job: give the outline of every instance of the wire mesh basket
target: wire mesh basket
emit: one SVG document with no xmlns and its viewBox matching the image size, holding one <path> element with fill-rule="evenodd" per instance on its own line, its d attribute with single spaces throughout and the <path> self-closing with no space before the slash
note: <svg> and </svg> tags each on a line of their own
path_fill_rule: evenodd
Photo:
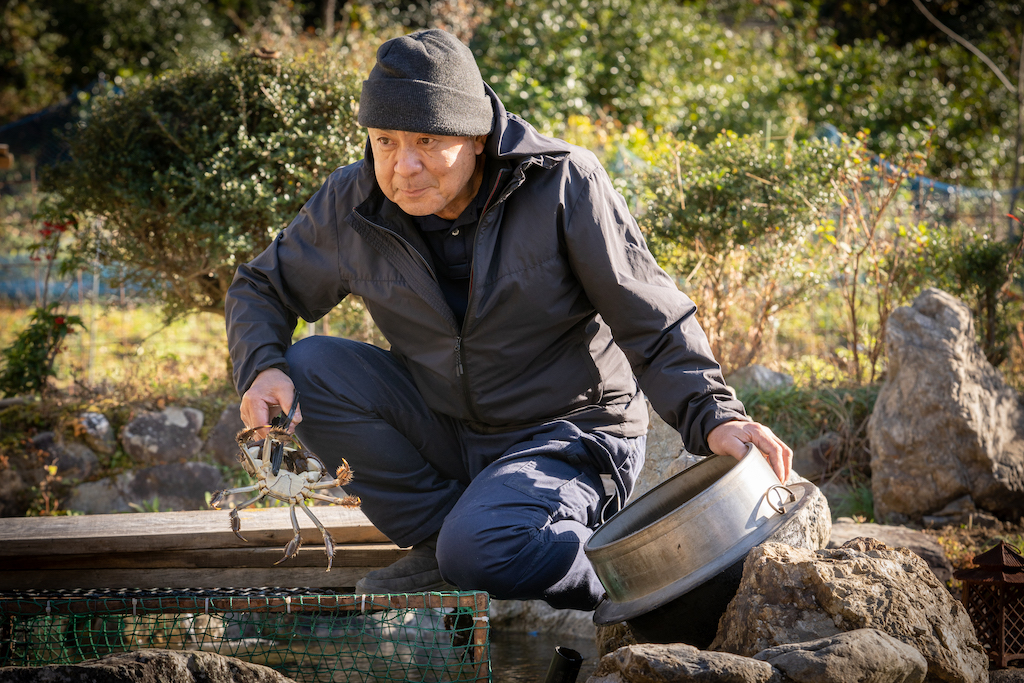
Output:
<svg viewBox="0 0 1024 683">
<path fill-rule="evenodd" d="M 447 681 L 490 681 L 488 595 L 480 592 L 443 592 L 377 595 L 360 595 L 314 592 L 307 589 L 258 588 L 242 590 L 103 590 L 0 594 L 0 666 L 38 666 L 50 664 L 71 664 L 113 653 L 148 648 L 207 651 L 266 665 L 299 682 Z"/>
</svg>

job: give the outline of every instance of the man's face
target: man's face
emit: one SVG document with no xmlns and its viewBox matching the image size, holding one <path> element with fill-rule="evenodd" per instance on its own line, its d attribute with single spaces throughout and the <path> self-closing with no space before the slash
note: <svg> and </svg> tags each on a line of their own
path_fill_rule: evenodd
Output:
<svg viewBox="0 0 1024 683">
<path fill-rule="evenodd" d="M 386 196 L 409 215 L 422 216 L 432 214 L 451 220 L 456 219 L 475 196 L 482 178 L 483 168 L 477 161 L 477 155 L 482 153 L 486 135 L 472 137 L 444 136 L 369 128 L 369 133 L 377 182 Z"/>
</svg>

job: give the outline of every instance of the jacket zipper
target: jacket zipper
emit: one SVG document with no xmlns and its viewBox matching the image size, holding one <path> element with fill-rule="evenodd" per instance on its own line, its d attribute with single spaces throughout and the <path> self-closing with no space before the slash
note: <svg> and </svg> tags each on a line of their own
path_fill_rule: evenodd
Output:
<svg viewBox="0 0 1024 683">
<path fill-rule="evenodd" d="M 456 365 L 456 375 L 461 378 L 464 401 L 473 419 L 479 421 L 479 417 L 473 406 L 469 389 L 468 377 L 465 375 L 462 358 L 462 333 L 469 316 L 469 305 L 461 327 L 452 324 L 456 331 L 454 348 Z M 439 284 L 439 280 L 429 263 L 410 242 L 396 232 L 360 216 L 366 223 L 393 236 L 409 249 L 422 263 L 434 281 Z M 501 169 L 486 202 L 478 224 L 482 222 L 483 217 L 493 208 L 491 201 L 500 185 L 505 170 Z M 467 301 L 471 303 L 473 289 L 475 268 L 471 268 L 470 284 Z M 501 196 L 496 204 L 505 199 L 510 192 Z M 474 263 L 475 259 L 475 237 L 474 242 Z M 454 316 L 450 322 L 454 321 Z"/>
<path fill-rule="evenodd" d="M 492 208 L 491 203 L 504 175 L 504 169 L 500 169 L 494 186 L 485 202 L 481 215 L 478 221 L 478 229 L 474 239 L 473 251 L 473 264 L 471 268 L 469 288 L 467 295 L 467 310 L 461 327 L 455 341 L 455 348 L 457 376 L 462 377 L 464 398 L 472 414 L 476 417 L 476 413 L 473 409 L 469 391 L 468 380 L 464 374 L 461 352 L 462 333 L 469 316 L 469 305 L 472 301 L 475 267 L 475 258 L 476 240 L 479 235 L 479 226 L 488 212 Z"/>
</svg>

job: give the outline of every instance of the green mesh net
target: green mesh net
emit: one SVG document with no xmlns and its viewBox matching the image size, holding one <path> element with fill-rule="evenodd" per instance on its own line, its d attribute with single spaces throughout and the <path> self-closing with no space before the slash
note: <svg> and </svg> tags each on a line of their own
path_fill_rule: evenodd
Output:
<svg viewBox="0 0 1024 683">
<path fill-rule="evenodd" d="M 265 588 L 244 590 L 90 591 L 0 594 L 0 666 L 32 666 L 75 663 L 112 653 L 147 648 L 202 650 L 269 666 L 299 682 L 428 681 L 490 681 L 488 599 L 486 593 L 460 592 L 375 595 L 327 594 L 306 590 Z"/>
</svg>

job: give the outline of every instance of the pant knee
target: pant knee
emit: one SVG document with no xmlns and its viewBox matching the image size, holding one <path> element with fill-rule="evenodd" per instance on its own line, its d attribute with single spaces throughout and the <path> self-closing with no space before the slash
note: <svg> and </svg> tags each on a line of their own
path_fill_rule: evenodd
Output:
<svg viewBox="0 0 1024 683">
<path fill-rule="evenodd" d="M 446 520 L 438 539 L 437 556 L 441 573 L 445 580 L 464 590 L 482 590 L 499 599 L 542 599 L 548 589 L 564 578 L 575 562 L 584 539 L 570 530 L 555 534 L 521 519 L 519 523 L 509 522 L 508 510 L 495 510 L 490 513 Z M 579 532 L 587 532 L 581 524 L 565 521 L 559 525 L 577 527 Z"/>
<path fill-rule="evenodd" d="M 470 518 L 447 518 L 438 536 L 437 557 L 440 571 L 445 580 L 464 590 L 481 590 L 500 598 L 512 597 L 520 577 L 515 560 L 530 541 L 530 529 L 509 526 L 500 519 L 488 519 L 491 515 L 480 515 Z"/>
</svg>

